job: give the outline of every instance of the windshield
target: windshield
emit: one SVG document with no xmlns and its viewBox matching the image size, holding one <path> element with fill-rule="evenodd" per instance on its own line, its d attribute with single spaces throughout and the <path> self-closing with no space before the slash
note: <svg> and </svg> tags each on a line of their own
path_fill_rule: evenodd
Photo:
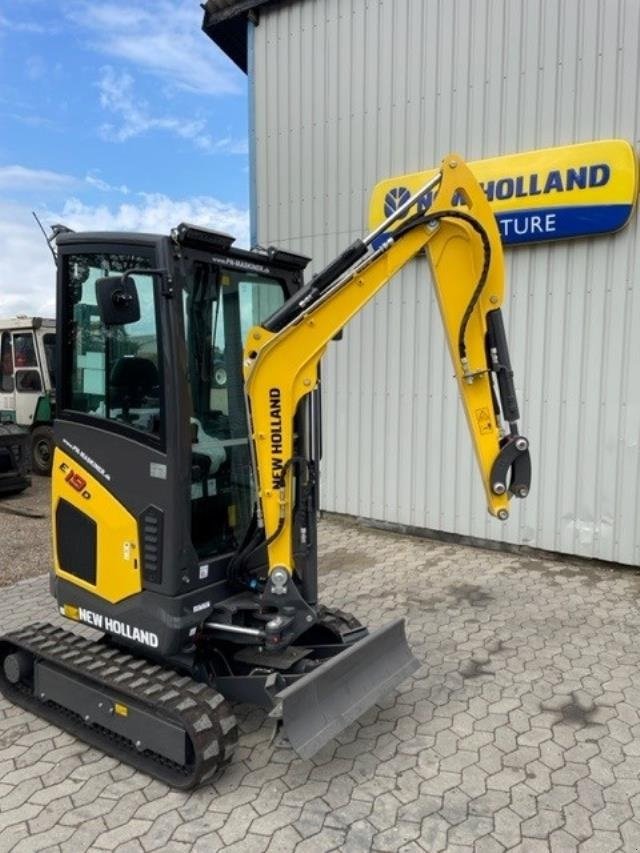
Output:
<svg viewBox="0 0 640 853">
<path fill-rule="evenodd" d="M 253 512 L 254 497 L 242 371 L 243 344 L 250 328 L 266 318 L 284 302 L 285 295 L 281 282 L 274 278 L 223 269 L 204 263 L 195 263 L 185 294 L 185 317 L 192 405 L 193 464 L 192 469 L 192 536 L 194 544 L 201 556 L 209 556 L 236 549 L 248 526 Z"/>
</svg>

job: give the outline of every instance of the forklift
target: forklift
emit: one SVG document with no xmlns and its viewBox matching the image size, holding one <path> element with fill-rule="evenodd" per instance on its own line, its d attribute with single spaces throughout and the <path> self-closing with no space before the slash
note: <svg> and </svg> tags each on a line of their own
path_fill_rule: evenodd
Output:
<svg viewBox="0 0 640 853">
<path fill-rule="evenodd" d="M 407 644 L 403 616 L 371 631 L 350 614 L 318 602 L 317 530 L 319 469 L 321 457 L 320 361 L 329 343 L 401 268 L 426 252 L 490 514 L 506 521 L 511 497 L 524 498 L 529 493 L 531 472 L 528 442 L 518 429 L 519 413 L 500 305 L 504 297 L 503 255 L 497 224 L 482 188 L 459 156 L 449 155 L 437 175 L 396 210 L 378 229 L 353 244 L 306 284 L 302 278 L 309 259 L 277 248 L 244 251 L 226 234 L 183 223 L 168 235 L 64 232 L 57 235 L 57 413 L 52 480 L 54 562 L 50 586 L 61 615 L 99 632 L 91 640 L 47 623 L 31 624 L 0 638 L 0 688 L 8 699 L 171 786 L 187 789 L 216 778 L 230 762 L 238 737 L 232 702 L 251 702 L 268 710 L 299 755 L 308 758 L 419 667 Z M 426 194 L 436 195 L 425 211 Z"/>
</svg>

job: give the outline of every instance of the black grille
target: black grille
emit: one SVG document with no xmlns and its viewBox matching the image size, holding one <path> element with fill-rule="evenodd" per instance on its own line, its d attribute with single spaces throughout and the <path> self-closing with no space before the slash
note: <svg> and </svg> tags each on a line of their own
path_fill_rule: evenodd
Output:
<svg viewBox="0 0 640 853">
<path fill-rule="evenodd" d="M 152 505 L 144 511 L 140 518 L 141 539 L 142 547 L 142 572 L 143 580 L 151 583 L 158 584 L 162 583 L 162 546 L 163 512 Z"/>
<path fill-rule="evenodd" d="M 96 585 L 97 526 L 94 520 L 65 500 L 60 498 L 56 511 L 56 534 L 58 562 L 62 570 L 89 583 Z"/>
</svg>

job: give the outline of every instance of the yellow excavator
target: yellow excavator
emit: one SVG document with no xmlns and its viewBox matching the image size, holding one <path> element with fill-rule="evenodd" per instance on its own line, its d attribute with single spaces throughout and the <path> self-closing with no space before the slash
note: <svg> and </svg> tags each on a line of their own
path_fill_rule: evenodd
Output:
<svg viewBox="0 0 640 853">
<path fill-rule="evenodd" d="M 445 158 L 439 174 L 365 238 L 355 243 L 305 285 L 302 276 L 309 259 L 280 249 L 241 251 L 226 234 L 183 223 L 167 235 L 57 231 L 57 413 L 52 481 L 54 561 L 50 587 L 62 615 L 100 633 L 91 638 L 48 624 L 30 624 L 0 639 L 0 688 L 8 699 L 174 787 L 191 788 L 218 775 L 230 763 L 238 736 L 231 701 L 248 701 L 263 707 L 278 721 L 296 752 L 308 758 L 419 666 L 406 642 L 403 618 L 369 632 L 354 616 L 318 603 L 316 529 L 321 448 L 320 360 L 329 342 L 404 265 L 426 251 L 490 514 L 506 520 L 510 498 L 527 496 L 531 474 L 528 441 L 518 432 L 518 408 L 500 306 L 504 296 L 503 256 L 497 225 L 482 189 L 459 156 Z"/>
</svg>

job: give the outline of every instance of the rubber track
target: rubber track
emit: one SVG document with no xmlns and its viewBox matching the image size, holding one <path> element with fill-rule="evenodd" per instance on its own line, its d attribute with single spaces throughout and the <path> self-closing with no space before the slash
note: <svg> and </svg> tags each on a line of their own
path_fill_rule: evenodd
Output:
<svg viewBox="0 0 640 853">
<path fill-rule="evenodd" d="M 351 613 L 337 608 L 333 608 L 322 605 L 317 606 L 318 624 L 322 625 L 333 631 L 336 635 L 342 638 L 350 632 L 364 627 L 360 621 Z"/>
<path fill-rule="evenodd" d="M 104 752 L 176 788 L 190 789 L 216 778 L 230 764 L 237 742 L 237 724 L 230 706 L 222 696 L 207 685 L 98 642 L 87 639 L 47 623 L 37 623 L 0 637 L 0 689 L 8 699 L 98 748 Z M 126 704 L 134 705 L 179 724 L 187 733 L 192 745 L 192 761 L 185 768 L 149 750 L 139 752 L 131 741 L 102 727 L 87 725 L 79 715 L 52 702 L 40 701 L 26 685 L 12 685 L 4 679 L 2 664 L 5 655 L 16 649 L 25 650 L 36 658 L 49 662 L 76 679 L 92 686 L 110 691 Z"/>
</svg>

